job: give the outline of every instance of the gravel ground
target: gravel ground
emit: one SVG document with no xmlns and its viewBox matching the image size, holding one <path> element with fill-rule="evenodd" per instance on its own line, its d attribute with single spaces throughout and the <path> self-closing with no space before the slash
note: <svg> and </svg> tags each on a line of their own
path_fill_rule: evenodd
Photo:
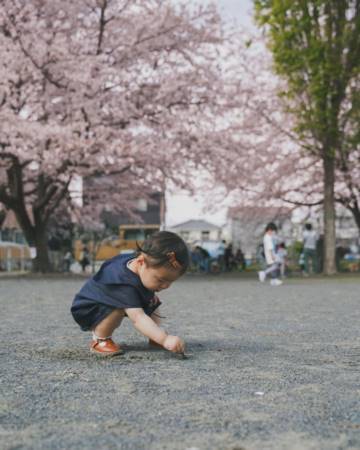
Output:
<svg viewBox="0 0 360 450">
<path fill-rule="evenodd" d="M 2 314 L 0 440 L 2 449 L 79 449 L 268 450 L 360 450 L 360 375 L 359 301 L 360 279 L 314 280 L 289 280 L 282 287 L 274 288 L 251 279 L 187 276 L 161 295 L 165 329 L 186 339 L 189 358 L 185 360 L 162 350 L 149 350 L 145 339 L 134 330 L 127 320 L 114 336 L 126 349 L 125 355 L 104 360 L 88 353 L 89 333 L 82 333 L 70 316 L 69 308 L 72 298 L 85 280 L 74 278 L 40 278 L 0 279 L 0 301 Z"/>
</svg>

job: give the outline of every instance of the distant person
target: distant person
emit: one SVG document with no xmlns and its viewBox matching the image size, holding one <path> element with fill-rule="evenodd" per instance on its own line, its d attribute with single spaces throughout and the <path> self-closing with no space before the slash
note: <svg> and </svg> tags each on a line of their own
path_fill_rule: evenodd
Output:
<svg viewBox="0 0 360 450">
<path fill-rule="evenodd" d="M 88 249 L 85 245 L 80 255 L 80 259 L 79 261 L 83 272 L 85 272 L 88 265 L 89 267 L 90 263 L 90 254 Z"/>
<path fill-rule="evenodd" d="M 61 262 L 61 245 L 62 243 L 60 237 L 56 234 L 52 236 L 51 237 L 48 241 L 49 257 L 53 272 L 54 271 L 59 271 Z"/>
<path fill-rule="evenodd" d="M 264 249 L 264 245 L 262 241 L 257 247 L 256 252 L 256 260 L 260 265 L 263 271 L 266 267 L 266 263 Z"/>
<path fill-rule="evenodd" d="M 232 244 L 230 243 L 225 247 L 224 260 L 225 270 L 227 271 L 231 271 L 233 267 L 234 263 L 234 258 Z"/>
<path fill-rule="evenodd" d="M 272 221 L 266 225 L 263 241 L 265 260 L 267 265 L 266 269 L 258 272 L 260 282 L 265 282 L 267 275 L 271 276 L 270 284 L 273 286 L 279 286 L 283 283 L 279 278 L 279 264 L 276 259 L 276 255 L 275 236 L 277 229 L 276 225 Z"/>
<path fill-rule="evenodd" d="M 279 265 L 280 277 L 283 278 L 285 277 L 287 264 L 287 257 L 288 253 L 284 242 L 281 242 L 278 246 L 276 254 L 276 261 L 277 261 Z"/>
<path fill-rule="evenodd" d="M 71 309 L 73 317 L 83 331 L 92 331 L 91 352 L 101 356 L 112 356 L 122 353 L 122 348 L 112 340 L 112 335 L 115 329 L 119 327 L 124 317 L 128 317 L 132 322 L 135 328 L 148 338 L 150 345 L 159 346 L 172 352 L 184 353 L 185 347 L 184 341 L 177 336 L 170 335 L 160 328 L 160 316 L 157 310 L 161 303 L 156 293 L 166 289 L 186 272 L 189 264 L 189 257 L 186 243 L 174 233 L 163 231 L 153 234 L 146 239 L 135 255 L 119 255 L 105 262 L 94 276 L 86 282 L 74 299 Z"/>
<path fill-rule="evenodd" d="M 236 252 L 235 257 L 235 261 L 236 267 L 241 268 L 239 269 L 243 271 L 246 269 L 246 265 L 245 256 L 240 247 Z"/>
<path fill-rule="evenodd" d="M 195 246 L 193 245 L 190 250 L 191 269 L 196 272 L 200 270 L 201 255 L 198 249 L 198 246 Z"/>
<path fill-rule="evenodd" d="M 305 226 L 305 229 L 303 233 L 303 242 L 304 264 L 304 275 L 307 276 L 312 272 L 315 273 L 317 272 L 317 242 L 318 238 L 317 234 L 313 229 L 311 224 L 307 223 Z M 311 260 L 311 268 L 309 263 Z"/>
<path fill-rule="evenodd" d="M 63 260 L 63 264 L 64 272 L 68 273 L 69 271 L 70 273 L 70 268 L 73 261 L 73 255 L 71 250 L 67 250 L 65 254 Z"/>
<path fill-rule="evenodd" d="M 198 245 L 197 245 L 194 250 L 194 260 L 197 261 L 197 268 L 200 272 L 204 272 L 208 273 L 210 269 L 210 255 L 208 251 L 202 247 Z"/>
</svg>

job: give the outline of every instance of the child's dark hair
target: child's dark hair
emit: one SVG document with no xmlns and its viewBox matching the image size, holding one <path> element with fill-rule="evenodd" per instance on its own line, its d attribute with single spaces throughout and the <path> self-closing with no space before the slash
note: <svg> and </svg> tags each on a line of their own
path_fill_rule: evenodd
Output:
<svg viewBox="0 0 360 450">
<path fill-rule="evenodd" d="M 184 241 L 177 234 L 166 231 L 161 231 L 152 234 L 151 236 L 146 239 L 142 245 L 137 244 L 137 250 L 138 256 L 141 252 L 147 256 L 146 261 L 150 267 L 158 267 L 165 266 L 171 269 L 179 271 L 182 274 L 186 272 L 189 264 L 189 255 L 187 247 Z"/>
<path fill-rule="evenodd" d="M 271 222 L 267 224 L 265 230 L 265 232 L 269 231 L 272 230 L 270 231 L 275 231 L 276 233 L 277 229 L 277 225 L 276 227 L 275 223 Z"/>
</svg>

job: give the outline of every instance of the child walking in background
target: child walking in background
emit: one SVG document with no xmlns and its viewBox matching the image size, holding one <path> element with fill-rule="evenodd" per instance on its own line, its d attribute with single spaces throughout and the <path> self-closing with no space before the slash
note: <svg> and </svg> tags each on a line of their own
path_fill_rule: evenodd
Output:
<svg viewBox="0 0 360 450">
<path fill-rule="evenodd" d="M 278 245 L 278 248 L 276 254 L 276 261 L 277 261 L 279 265 L 280 275 L 281 278 L 285 278 L 287 263 L 287 257 L 288 253 L 284 242 L 283 242 Z"/>
<path fill-rule="evenodd" d="M 105 262 L 94 276 L 88 280 L 74 299 L 71 309 L 73 317 L 83 331 L 92 331 L 92 341 L 90 345 L 91 352 L 103 356 L 112 356 L 122 353 L 122 348 L 112 340 L 112 335 L 115 329 L 119 327 L 124 317 L 128 317 L 132 322 L 135 328 L 148 338 L 151 345 L 156 345 L 173 352 L 183 353 L 186 345 L 179 337 L 170 335 L 160 328 L 160 322 L 159 315 L 155 312 L 161 303 L 155 292 L 166 289 L 182 275 L 186 272 L 189 262 L 188 250 L 183 240 L 174 233 L 163 231 L 154 234 L 148 238 L 138 250 L 136 254 L 130 255 L 119 255 Z"/>
<path fill-rule="evenodd" d="M 282 281 L 278 278 L 279 272 L 279 264 L 277 261 L 275 249 L 274 235 L 278 229 L 274 223 L 270 222 L 266 227 L 264 236 L 263 241 L 265 258 L 267 266 L 267 268 L 263 271 L 258 272 L 259 280 L 263 283 L 268 275 L 271 274 L 271 279 L 270 284 L 273 286 L 278 286 L 282 284 Z"/>
</svg>

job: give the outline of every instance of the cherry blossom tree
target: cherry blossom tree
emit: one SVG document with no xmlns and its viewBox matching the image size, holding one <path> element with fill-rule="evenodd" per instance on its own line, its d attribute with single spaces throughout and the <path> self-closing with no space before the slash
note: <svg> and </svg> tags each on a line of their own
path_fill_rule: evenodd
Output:
<svg viewBox="0 0 360 450">
<path fill-rule="evenodd" d="M 312 137 L 300 139 L 294 131 L 296 124 L 292 115 L 288 112 L 280 93 L 284 89 L 283 82 L 273 73 L 270 54 L 266 49 L 261 37 L 252 36 L 252 44 L 256 49 L 251 49 L 247 40 L 248 52 L 244 51 L 244 43 L 237 43 L 243 62 L 240 69 L 236 70 L 242 81 L 241 96 L 248 90 L 250 99 L 245 102 L 243 97 L 239 104 L 241 114 L 238 119 L 232 122 L 235 126 L 233 136 L 237 136 L 241 145 L 230 151 L 228 157 L 237 154 L 233 168 L 234 176 L 229 176 L 229 164 L 225 164 L 224 173 L 220 175 L 227 186 L 239 194 L 239 203 L 256 204 L 261 201 L 270 205 L 286 205 L 294 207 L 308 207 L 323 208 L 324 193 L 323 188 L 324 175 L 322 161 L 318 154 L 317 144 Z M 352 130 L 343 129 L 343 134 L 348 133 L 348 142 L 344 141 L 344 149 L 336 154 L 335 163 L 335 180 L 334 189 L 336 202 L 342 205 L 351 212 L 360 231 L 360 180 L 359 173 L 360 147 L 356 132 L 356 125 L 351 121 Z M 247 144 L 243 138 L 244 130 L 246 130 Z M 246 151 L 251 148 L 251 142 L 255 143 L 252 150 Z M 240 98 L 234 93 L 233 98 Z M 353 110 L 357 107 L 354 103 Z"/>
<path fill-rule="evenodd" d="M 221 71 L 217 65 L 217 46 L 223 41 L 219 17 L 213 7 L 189 9 L 182 5 L 176 8 L 169 1 L 157 0 L 51 0 L 4 0 L 0 6 L 0 118 L 2 126 L 0 138 L 0 202 L 14 212 L 28 242 L 37 248 L 36 270 L 49 271 L 47 248 L 47 225 L 61 205 L 72 205 L 69 188 L 75 177 L 102 180 L 88 196 L 92 198 L 91 203 L 80 211 L 80 216 L 97 216 L 104 207 L 131 211 L 135 199 L 147 192 L 163 188 L 164 179 L 171 179 L 184 186 L 188 168 L 197 166 L 211 152 L 206 137 L 212 120 L 224 107 L 221 97 Z"/>
<path fill-rule="evenodd" d="M 262 36 L 241 37 L 232 39 L 232 54 L 238 54 L 238 59 L 232 59 L 227 71 L 229 98 L 227 119 L 218 124 L 217 132 L 209 135 L 210 139 L 215 139 L 219 154 L 211 159 L 208 167 L 215 177 L 217 182 L 224 185 L 226 195 L 230 194 L 234 204 L 247 210 L 255 206 L 270 207 L 281 212 L 284 206 L 294 209 L 301 207 L 324 209 L 324 168 L 319 148 L 319 144 L 313 136 L 309 135 L 300 139 L 296 131 L 296 122 L 293 115 L 289 113 L 283 98 L 278 94 L 286 89 L 286 82 L 273 73 L 271 53 L 266 49 Z M 353 214 L 355 221 L 359 225 L 360 180 L 359 173 L 359 146 L 353 114 L 356 107 L 354 103 L 351 118 L 346 124 L 346 105 L 342 118 L 343 134 L 347 136 L 343 143 L 342 151 L 335 154 L 335 178 L 334 183 L 335 201 L 342 204 Z M 335 241 L 326 244 L 335 247 Z M 214 204 L 213 197 L 210 202 Z"/>
<path fill-rule="evenodd" d="M 358 1 L 350 0 L 339 2 L 334 0 L 302 2 L 298 1 L 255 0 L 256 19 L 266 34 L 268 44 L 274 58 L 274 69 L 287 83 L 282 93 L 289 111 L 293 116 L 296 123 L 295 131 L 300 141 L 311 139 L 313 143 L 310 152 L 322 161 L 324 178 L 323 183 L 324 238 L 325 242 L 324 269 L 326 274 L 336 273 L 335 260 L 335 175 L 337 158 L 347 158 L 353 147 L 359 144 L 358 130 L 359 106 L 359 79 L 360 13 Z"/>
</svg>

